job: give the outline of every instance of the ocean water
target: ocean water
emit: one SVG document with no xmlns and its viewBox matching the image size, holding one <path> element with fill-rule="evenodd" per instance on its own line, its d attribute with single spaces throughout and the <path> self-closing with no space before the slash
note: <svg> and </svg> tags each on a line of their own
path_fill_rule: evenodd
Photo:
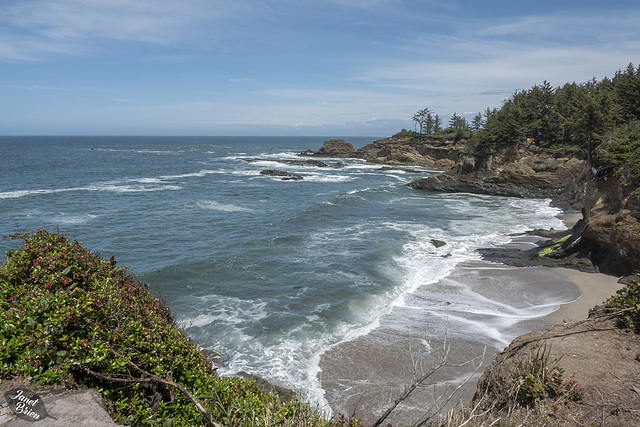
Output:
<svg viewBox="0 0 640 427">
<path fill-rule="evenodd" d="M 47 228 L 74 237 L 105 257 L 115 256 L 119 265 L 127 266 L 168 302 L 183 326 L 201 347 L 216 351 L 224 360 L 219 372 L 228 376 L 246 370 L 282 386 L 291 388 L 326 409 L 335 408 L 340 386 L 324 386 L 321 359 L 329 357 L 335 347 L 382 331 L 403 333 L 424 323 L 434 332 L 446 323 L 451 338 L 471 339 L 495 349 L 504 348 L 518 331 L 516 325 L 546 315 L 577 296 L 571 288 L 542 292 L 504 283 L 478 291 L 482 273 L 477 249 L 507 244 L 519 233 L 536 228 L 564 228 L 549 200 L 531 200 L 464 194 L 442 194 L 412 190 L 403 185 L 434 171 L 423 170 L 421 174 L 377 170 L 380 166 L 353 159 L 323 159 L 332 166 L 341 163 L 343 167 L 288 166 L 277 161 L 299 159 L 295 152 L 320 147 L 325 138 L 228 137 L 0 137 L 0 234 Z M 287 181 L 259 174 L 262 169 L 278 169 L 305 175 L 303 181 Z M 359 148 L 375 138 L 345 138 Z M 15 247 L 16 241 L 0 241 L 2 251 Z M 434 239 L 447 243 L 437 248 Z M 263 159 L 249 163 L 242 158 Z"/>
</svg>

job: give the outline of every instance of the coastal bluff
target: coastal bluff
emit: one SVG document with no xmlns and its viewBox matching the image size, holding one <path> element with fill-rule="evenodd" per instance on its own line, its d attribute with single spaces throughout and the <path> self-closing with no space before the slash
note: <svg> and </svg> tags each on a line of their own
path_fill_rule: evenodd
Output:
<svg viewBox="0 0 640 427">
<path fill-rule="evenodd" d="M 461 153 L 455 165 L 445 172 L 411 182 L 407 186 L 420 190 L 473 193 L 528 198 L 550 198 L 554 204 L 566 211 L 582 211 L 582 220 L 575 225 L 572 236 L 551 255 L 558 258 L 574 255 L 583 259 L 589 259 L 600 272 L 622 276 L 634 273 L 640 267 L 640 190 L 619 172 L 614 169 L 594 169 L 585 158 L 555 153 L 533 150 L 521 146 L 507 148 L 485 156 L 475 156 Z"/>
<path fill-rule="evenodd" d="M 448 169 L 454 166 L 458 157 L 466 142 L 465 140 L 456 141 L 455 139 L 442 136 L 427 136 L 417 137 L 413 135 L 397 134 L 388 138 L 377 140 L 356 150 L 353 145 L 343 140 L 332 139 L 325 142 L 318 151 L 308 150 L 298 154 L 305 156 L 328 157 L 345 158 L 359 158 L 371 163 L 394 165 L 406 165 L 419 166 L 442 170 Z"/>
</svg>

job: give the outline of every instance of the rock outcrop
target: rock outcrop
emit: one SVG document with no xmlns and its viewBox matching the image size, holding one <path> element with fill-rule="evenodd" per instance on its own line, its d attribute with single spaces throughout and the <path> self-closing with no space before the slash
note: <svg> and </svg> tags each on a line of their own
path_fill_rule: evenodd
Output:
<svg viewBox="0 0 640 427">
<path fill-rule="evenodd" d="M 279 177 L 283 180 L 294 180 L 298 181 L 303 179 L 303 175 L 284 171 L 269 169 L 271 170 L 263 170 L 259 173 L 262 175 L 266 175 L 270 176 Z"/>
<path fill-rule="evenodd" d="M 249 163 L 262 162 L 275 162 L 284 164 L 292 166 L 325 167 L 330 167 L 327 163 L 317 160 L 293 160 L 279 159 L 257 158 L 241 158 L 239 159 Z"/>
<path fill-rule="evenodd" d="M 410 135 L 394 135 L 394 136 L 368 144 L 357 150 L 356 157 L 375 163 L 395 165 L 411 165 L 439 169 L 448 169 L 454 166 L 461 150 L 467 141 L 456 141 L 442 137 L 424 136 L 420 138 Z"/>
<path fill-rule="evenodd" d="M 300 154 L 304 155 L 337 158 L 352 158 L 356 157 L 356 152 L 353 145 L 341 139 L 330 139 L 325 141 L 322 147 L 316 152 L 312 150 L 308 150 Z"/>
<path fill-rule="evenodd" d="M 640 188 L 622 184 L 621 178 L 612 170 L 607 176 L 599 178 L 593 176 L 586 182 L 583 195 L 584 214 L 584 224 L 577 250 L 587 254 L 602 272 L 618 274 L 630 274 L 640 269 Z"/>
<path fill-rule="evenodd" d="M 372 163 L 395 165 L 412 165 L 444 170 L 453 167 L 466 141 L 456 141 L 442 137 L 406 135 L 394 135 L 394 136 L 365 145 L 357 150 L 353 150 L 353 145 L 342 140 L 327 140 L 318 151 L 309 150 L 299 153 L 302 156 L 313 156 L 343 158 L 359 158 Z"/>
<path fill-rule="evenodd" d="M 579 205 L 583 187 L 589 168 L 586 161 L 571 157 L 555 157 L 549 154 L 535 153 L 525 149 L 513 147 L 489 156 L 479 157 L 460 155 L 459 160 L 455 166 L 447 172 L 409 183 L 410 188 L 418 189 L 451 192 L 462 192 L 530 198 L 552 198 L 556 204 L 565 208 Z"/>
<path fill-rule="evenodd" d="M 587 270 L 591 268 L 583 262 L 588 259 L 602 272 L 621 275 L 631 274 L 640 268 L 640 189 L 636 186 L 623 184 L 613 168 L 606 173 L 594 173 L 585 159 L 542 152 L 533 152 L 522 147 L 512 147 L 487 156 L 476 156 L 460 155 L 455 166 L 448 171 L 409 183 L 410 188 L 425 190 L 511 196 L 530 198 L 551 198 L 554 204 L 564 209 L 582 210 L 583 218 L 574 228 L 573 235 L 549 256 L 555 258 L 573 256 L 567 266 Z"/>
</svg>

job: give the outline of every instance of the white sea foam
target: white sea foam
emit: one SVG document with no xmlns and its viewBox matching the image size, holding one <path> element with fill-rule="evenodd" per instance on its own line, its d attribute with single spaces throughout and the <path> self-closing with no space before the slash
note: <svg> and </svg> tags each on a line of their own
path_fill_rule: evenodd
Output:
<svg viewBox="0 0 640 427">
<path fill-rule="evenodd" d="M 98 192 L 103 191 L 121 193 L 144 192 L 167 191 L 173 191 L 181 189 L 181 186 L 163 183 L 166 177 L 162 178 L 137 178 L 118 181 L 113 181 L 93 184 L 81 187 L 75 187 L 52 189 L 19 190 L 6 192 L 0 192 L 0 199 L 13 199 L 28 196 L 83 191 L 94 191 Z M 194 174 L 191 176 L 203 176 Z"/>
<path fill-rule="evenodd" d="M 355 178 L 348 175 L 330 174 L 309 174 L 304 177 L 304 181 L 311 182 L 330 183 L 334 183 L 351 181 Z"/>
<path fill-rule="evenodd" d="M 212 201 L 205 201 L 201 202 L 197 202 L 197 206 L 203 209 L 214 210 L 226 212 L 252 212 L 253 210 L 249 208 L 244 207 L 230 204 L 223 204 L 218 202 Z"/>
<path fill-rule="evenodd" d="M 81 215 L 68 215 L 62 214 L 54 217 L 53 220 L 62 224 L 73 224 L 75 225 L 80 224 L 84 224 L 98 217 L 98 215 L 89 214 Z"/>
<path fill-rule="evenodd" d="M 218 171 L 214 170 L 199 170 L 201 171 L 190 173 L 181 174 L 175 175 L 170 175 L 160 176 L 159 178 L 163 180 L 173 180 L 185 178 L 196 177 L 203 177 L 212 174 L 218 173 Z"/>
</svg>

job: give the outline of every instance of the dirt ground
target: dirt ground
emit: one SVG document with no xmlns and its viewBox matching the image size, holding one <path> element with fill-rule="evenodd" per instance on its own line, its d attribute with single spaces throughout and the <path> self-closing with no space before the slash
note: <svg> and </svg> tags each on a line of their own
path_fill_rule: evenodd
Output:
<svg viewBox="0 0 640 427">
<path fill-rule="evenodd" d="M 613 320 L 605 318 L 594 318 L 572 324 L 555 326 L 548 329 L 534 331 L 518 338 L 503 352 L 498 355 L 479 383 L 478 391 L 471 405 L 473 412 L 459 413 L 444 425 L 460 425 L 468 419 L 467 426 L 495 425 L 510 426 L 640 426 L 640 336 L 629 330 L 617 328 Z M 486 392 L 486 380 L 493 378 L 513 378 L 512 373 L 520 361 L 535 353 L 540 348 L 550 348 L 552 358 L 564 370 L 563 377 L 566 382 L 574 381 L 582 397 L 582 402 L 575 402 L 557 398 L 549 398 L 525 408 L 521 406 L 506 410 L 490 409 L 496 400 L 495 395 Z"/>
</svg>

